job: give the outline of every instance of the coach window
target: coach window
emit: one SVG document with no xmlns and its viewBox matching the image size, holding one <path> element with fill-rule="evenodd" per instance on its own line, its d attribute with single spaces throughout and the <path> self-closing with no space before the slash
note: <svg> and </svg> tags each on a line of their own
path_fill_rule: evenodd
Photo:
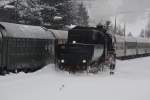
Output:
<svg viewBox="0 0 150 100">
<path fill-rule="evenodd" d="M 22 44 L 22 39 L 19 39 L 19 47 L 20 53 L 22 53 L 22 49 L 23 45 Z"/>
<path fill-rule="evenodd" d="M 16 47 L 16 40 L 17 39 L 13 38 L 13 47 Z"/>
<path fill-rule="evenodd" d="M 15 41 L 12 37 L 12 45 L 11 43 L 12 52 L 16 52 L 14 51 L 15 45 Z"/>
<path fill-rule="evenodd" d="M 27 44 L 28 42 L 29 51 L 30 49 L 30 43 L 31 43 L 29 38 Z"/>
<path fill-rule="evenodd" d="M 15 39 L 15 43 L 14 41 L 15 44 L 15 47 L 17 47 L 17 39 Z"/>
<path fill-rule="evenodd" d="M 25 52 L 24 47 L 25 49 L 25 39 L 22 39 L 22 52 Z"/>
<path fill-rule="evenodd" d="M 48 51 L 48 43 L 49 45 L 48 40 L 46 40 L 46 45 L 45 43 L 46 49 L 47 53 Z"/>
<path fill-rule="evenodd" d="M 40 40 L 39 43 L 39 48 L 41 48 L 42 44 L 42 40 Z"/>
<path fill-rule="evenodd" d="M 16 37 L 15 45 L 16 43 L 16 48 L 15 49 L 17 55 L 18 52 L 18 39 Z"/>
<path fill-rule="evenodd" d="M 13 39 L 11 39 L 10 43 L 11 41 L 11 46 L 10 44 L 12 51 L 10 52 L 15 52 L 13 51 L 14 45 Z"/>
<path fill-rule="evenodd" d="M 48 49 L 48 45 L 47 40 L 45 40 L 45 44 L 44 44 L 46 48 L 45 50 L 47 53 Z"/>
<path fill-rule="evenodd" d="M 18 41 L 16 37 L 15 45 L 16 43 L 15 52 L 17 56 L 18 50 Z"/>
<path fill-rule="evenodd" d="M 31 44 L 30 40 L 29 38 L 27 43 L 28 45 L 28 52 L 30 56 L 30 51 L 31 47 L 30 44 L 31 46 L 30 42 Z"/>
<path fill-rule="evenodd" d="M 17 38 L 16 39 L 16 49 L 17 53 L 18 51 L 19 43 L 18 45 L 19 42 Z"/>
<path fill-rule="evenodd" d="M 26 39 L 26 51 L 28 54 L 29 46 L 29 42 L 28 41 L 30 40 Z"/>
<path fill-rule="evenodd" d="M 21 49 L 23 46 L 23 39 L 19 39 L 20 47 Z"/>
<path fill-rule="evenodd" d="M 29 49 L 30 47 L 30 39 L 28 39 L 28 43 L 27 41 L 28 44 Z"/>
<path fill-rule="evenodd" d="M 26 44 L 25 39 L 23 39 L 23 46 L 25 49 Z"/>
<path fill-rule="evenodd" d="M 43 55 L 43 40 L 41 40 L 41 44 L 40 48 L 41 56 Z"/>
</svg>

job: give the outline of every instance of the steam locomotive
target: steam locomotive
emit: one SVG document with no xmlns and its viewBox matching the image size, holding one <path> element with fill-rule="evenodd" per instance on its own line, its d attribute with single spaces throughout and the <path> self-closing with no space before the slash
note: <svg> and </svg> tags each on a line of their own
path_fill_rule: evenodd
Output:
<svg viewBox="0 0 150 100">
<path fill-rule="evenodd" d="M 77 26 L 69 31 L 68 34 L 68 40 L 66 44 L 59 45 L 58 56 L 57 54 L 58 60 L 58 67 L 62 69 L 65 69 L 73 71 L 78 70 L 86 70 L 90 71 L 95 72 L 99 70 L 103 70 L 104 66 L 105 65 L 109 66 L 110 70 L 114 70 L 115 68 L 115 57 L 116 59 L 115 48 L 114 44 L 115 40 L 114 37 L 106 32 L 102 31 L 104 30 L 100 28 L 99 29 L 92 27 L 81 27 Z"/>
</svg>

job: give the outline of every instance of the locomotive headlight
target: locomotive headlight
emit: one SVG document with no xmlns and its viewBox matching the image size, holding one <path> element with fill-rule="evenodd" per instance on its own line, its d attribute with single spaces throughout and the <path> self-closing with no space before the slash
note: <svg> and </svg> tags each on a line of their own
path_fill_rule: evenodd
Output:
<svg viewBox="0 0 150 100">
<path fill-rule="evenodd" d="M 83 64 L 84 63 L 88 62 L 86 60 L 82 60 Z"/>
<path fill-rule="evenodd" d="M 73 44 L 77 43 L 75 42 L 77 41 L 72 41 Z"/>
<path fill-rule="evenodd" d="M 61 63 L 64 63 L 64 59 L 63 60 L 62 58 Z"/>
</svg>

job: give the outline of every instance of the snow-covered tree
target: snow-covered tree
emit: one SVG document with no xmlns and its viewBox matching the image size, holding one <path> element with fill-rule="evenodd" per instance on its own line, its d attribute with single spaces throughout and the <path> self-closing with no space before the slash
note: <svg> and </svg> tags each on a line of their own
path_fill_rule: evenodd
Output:
<svg viewBox="0 0 150 100">
<path fill-rule="evenodd" d="M 88 24 L 88 14 L 83 4 L 72 0 L 14 0 L 14 2 L 10 5 L 14 6 L 15 16 L 15 17 L 14 21 L 19 23 L 35 25 L 40 25 L 52 27 L 56 28 L 61 28 L 67 25 L 78 25 L 87 26 Z M 59 21 L 58 19 L 59 17 Z M 60 19 L 61 17 L 61 21 Z"/>
</svg>

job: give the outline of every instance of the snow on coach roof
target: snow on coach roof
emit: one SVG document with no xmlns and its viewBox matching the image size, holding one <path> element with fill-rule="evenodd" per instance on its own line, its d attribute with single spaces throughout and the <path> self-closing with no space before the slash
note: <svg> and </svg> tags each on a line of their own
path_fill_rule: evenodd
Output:
<svg viewBox="0 0 150 100">
<path fill-rule="evenodd" d="M 0 22 L 0 27 L 4 28 L 6 32 L 5 36 L 7 37 L 22 38 L 32 38 L 47 39 L 54 39 L 54 37 L 52 33 L 39 26 L 35 26 L 27 25 L 17 24 L 4 22 Z"/>
</svg>

